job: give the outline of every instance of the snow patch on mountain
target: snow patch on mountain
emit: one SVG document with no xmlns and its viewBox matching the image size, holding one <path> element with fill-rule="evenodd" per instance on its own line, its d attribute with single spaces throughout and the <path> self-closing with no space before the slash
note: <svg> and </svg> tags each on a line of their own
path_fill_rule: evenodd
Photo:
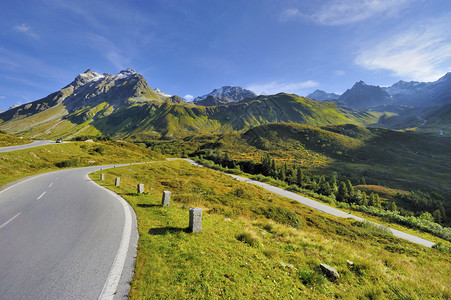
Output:
<svg viewBox="0 0 451 300">
<path fill-rule="evenodd" d="M 163 92 L 158 88 L 156 88 L 155 91 L 156 93 L 164 97 L 167 97 L 168 98 L 172 96 L 172 95 L 167 94 Z"/>
</svg>

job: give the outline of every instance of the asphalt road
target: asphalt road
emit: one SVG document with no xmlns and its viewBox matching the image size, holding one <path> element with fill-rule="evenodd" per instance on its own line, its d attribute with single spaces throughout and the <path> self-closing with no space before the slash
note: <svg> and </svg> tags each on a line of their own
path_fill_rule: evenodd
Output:
<svg viewBox="0 0 451 300">
<path fill-rule="evenodd" d="M 271 192 L 276 194 L 296 201 L 307 206 L 322 212 L 339 217 L 348 218 L 352 218 L 361 221 L 367 221 L 362 218 L 329 206 L 311 199 L 307 198 L 295 193 L 264 183 L 247 178 L 231 174 L 226 174 L 238 180 L 253 184 L 261 187 Z M 392 228 L 387 228 L 392 232 L 394 236 L 407 240 L 414 243 L 422 245 L 428 247 L 432 247 L 435 243 L 421 238 Z M 184 159 L 187 161 L 197 166 L 204 167 L 189 159 Z M 372 222 L 377 225 L 384 226 L 379 224 Z"/>
<path fill-rule="evenodd" d="M 0 299 L 114 299 L 126 298 L 132 276 L 137 240 L 136 218 L 133 211 L 123 199 L 104 188 L 99 186 L 89 179 L 87 173 L 106 167 L 97 166 L 46 173 L 31 177 L 9 186 L 0 191 Z"/>
<path fill-rule="evenodd" d="M 25 149 L 34 147 L 47 145 L 56 143 L 55 141 L 41 140 L 36 140 L 38 141 L 34 141 L 31 143 L 22 145 L 5 147 L 0 147 L 0 152 L 7 152 Z"/>
</svg>

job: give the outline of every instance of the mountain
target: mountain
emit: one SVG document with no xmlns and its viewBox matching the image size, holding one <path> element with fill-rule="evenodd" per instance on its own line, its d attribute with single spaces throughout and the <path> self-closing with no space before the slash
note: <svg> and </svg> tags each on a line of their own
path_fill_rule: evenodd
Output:
<svg viewBox="0 0 451 300">
<path fill-rule="evenodd" d="M 144 102 L 163 102 L 166 98 L 150 88 L 147 82 L 142 75 L 130 69 L 124 70 L 117 74 L 111 75 L 106 73 L 100 74 L 89 69 L 83 73 L 79 74 L 71 83 L 60 90 L 39 100 L 12 108 L 0 114 L 0 127 L 7 132 L 15 133 L 19 132 L 26 133 L 31 137 L 46 136 L 54 136 L 64 133 L 77 134 L 83 132 L 90 132 L 87 127 L 92 121 L 109 115 L 121 108 Z M 96 133 L 94 129 L 90 133 Z"/>
<path fill-rule="evenodd" d="M 400 81 L 389 87 L 383 88 L 393 98 L 395 103 L 401 105 L 409 105 L 423 107 L 427 107 L 443 105 L 451 103 L 451 72 L 448 73 L 436 81 L 434 82 L 423 82 L 409 81 L 411 82 Z"/>
<path fill-rule="evenodd" d="M 307 94 L 307 98 L 313 99 L 318 101 L 322 101 L 335 100 L 339 98 L 340 96 L 340 95 L 333 93 L 328 93 L 324 91 L 318 89 L 308 95 Z"/>
<path fill-rule="evenodd" d="M 351 89 L 349 89 L 338 98 L 340 102 L 351 107 L 362 109 L 367 109 L 387 105 L 409 106 L 417 108 L 428 108 L 434 106 L 439 106 L 451 103 L 451 72 L 434 82 L 400 81 L 388 87 L 384 87 L 368 85 L 361 81 L 357 82 Z M 312 98 L 312 94 L 308 96 Z"/>
<path fill-rule="evenodd" d="M 215 89 L 208 94 L 202 96 L 196 97 L 193 101 L 196 105 L 209 106 L 221 105 L 226 104 L 237 102 L 247 98 L 258 96 L 255 93 L 249 90 L 239 87 L 224 86 L 219 89 Z"/>
<path fill-rule="evenodd" d="M 359 109 L 367 109 L 376 106 L 392 104 L 393 100 L 390 95 L 379 86 L 366 85 L 363 81 L 359 81 L 350 89 L 346 90 L 338 99 L 341 102 L 348 106 Z"/>
</svg>

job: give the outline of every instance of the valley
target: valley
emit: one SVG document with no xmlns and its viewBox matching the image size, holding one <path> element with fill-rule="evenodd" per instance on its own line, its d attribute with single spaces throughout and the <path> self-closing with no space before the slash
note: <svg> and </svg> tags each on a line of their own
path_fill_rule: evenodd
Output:
<svg viewBox="0 0 451 300">
<path fill-rule="evenodd" d="M 100 74 L 90 70 L 80 74 L 66 87 L 39 100 L 0 113 L 0 147 L 31 143 L 35 140 L 63 138 L 64 143 L 0 153 L 0 186 L 28 176 L 69 168 L 154 161 L 158 163 L 101 170 L 107 179 L 101 182 L 99 172 L 90 175 L 92 179 L 126 199 L 137 213 L 139 237 L 135 273 L 129 298 L 177 298 L 187 294 L 193 297 L 254 297 L 258 289 L 259 297 L 283 298 L 287 295 L 319 299 L 344 296 L 350 291 L 357 297 L 370 298 L 416 297 L 419 290 L 425 298 L 447 298 L 451 294 L 445 283 L 450 279 L 449 254 L 451 250 L 451 187 L 449 179 L 451 172 L 451 149 L 449 107 L 442 84 L 448 82 L 448 75 L 433 85 L 409 83 L 383 88 L 359 83 L 342 95 L 317 91 L 314 96 L 328 98 L 315 100 L 293 94 L 258 95 L 240 87 L 224 86 L 191 102 L 150 87 L 144 77 L 129 68 L 117 74 Z M 356 215 L 357 220 L 330 216 L 304 206 L 296 202 L 227 176 L 211 169 L 274 185 Z M 372 224 L 358 221 L 360 216 L 435 242 L 431 250 L 396 238 L 390 232 Z M 427 106 L 418 97 L 411 103 L 399 93 L 412 87 L 432 87 L 439 106 Z M 199 234 L 189 234 L 186 229 L 186 209 L 196 206 L 204 209 L 205 230 Z M 319 267 L 319 263 L 327 263 L 337 268 L 342 277 L 336 282 L 326 279 Z M 174 192 L 171 208 L 161 208 L 158 203 L 163 190 Z M 182 161 L 166 161 L 167 157 L 192 159 L 209 168 L 197 168 Z M 146 193 L 136 193 L 137 183 L 145 183 Z M 247 282 L 247 288 L 238 287 L 232 282 Z M 113 178 L 121 177 L 121 186 L 113 185 Z M 172 283 L 172 288 L 162 287 L 161 281 Z"/>
</svg>

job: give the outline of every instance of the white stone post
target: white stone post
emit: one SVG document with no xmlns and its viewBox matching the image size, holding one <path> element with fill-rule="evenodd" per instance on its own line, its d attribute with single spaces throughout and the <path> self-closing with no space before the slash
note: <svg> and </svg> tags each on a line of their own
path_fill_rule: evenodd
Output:
<svg viewBox="0 0 451 300">
<path fill-rule="evenodd" d="M 162 202 L 162 206 L 169 207 L 171 195 L 171 192 L 169 191 L 163 191 Z"/>
<path fill-rule="evenodd" d="M 191 232 L 201 232 L 202 230 L 202 208 L 197 207 L 195 208 L 191 208 L 189 211 L 189 228 Z"/>
<path fill-rule="evenodd" d="M 100 179 L 101 180 L 103 181 L 105 178 L 105 174 L 101 174 Z"/>
<path fill-rule="evenodd" d="M 137 186 L 137 190 L 138 194 L 143 193 L 144 193 L 144 184 L 138 184 Z"/>
<path fill-rule="evenodd" d="M 120 184 L 120 179 L 118 176 L 115 180 L 115 186 L 119 186 Z"/>
</svg>

